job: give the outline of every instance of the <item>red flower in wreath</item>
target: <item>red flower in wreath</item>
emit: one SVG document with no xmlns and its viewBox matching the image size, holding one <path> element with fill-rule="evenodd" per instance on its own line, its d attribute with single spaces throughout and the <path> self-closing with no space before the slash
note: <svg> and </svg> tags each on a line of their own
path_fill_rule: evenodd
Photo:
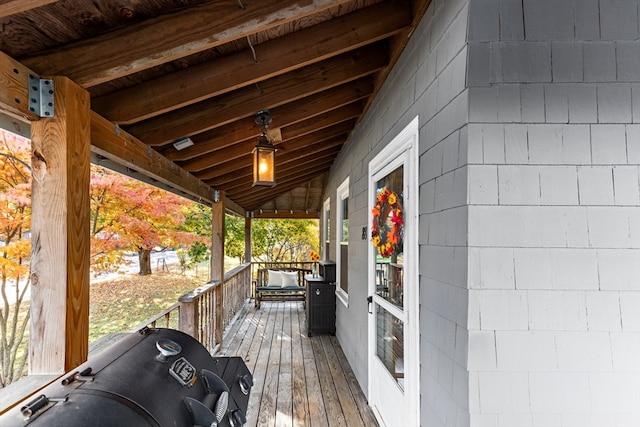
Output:
<svg viewBox="0 0 640 427">
<path fill-rule="evenodd" d="M 404 222 L 403 217 L 403 211 L 399 196 L 386 187 L 382 187 L 376 194 L 376 203 L 372 210 L 373 217 L 372 224 L 372 241 L 375 248 L 382 257 L 389 257 L 400 252 L 402 247 L 403 227 Z"/>
</svg>

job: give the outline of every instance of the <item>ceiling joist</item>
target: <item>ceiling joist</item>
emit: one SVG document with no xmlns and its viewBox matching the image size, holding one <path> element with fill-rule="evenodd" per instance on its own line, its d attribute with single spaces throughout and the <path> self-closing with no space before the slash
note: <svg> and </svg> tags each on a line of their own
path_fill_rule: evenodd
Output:
<svg viewBox="0 0 640 427">
<path fill-rule="evenodd" d="M 125 76 L 251 35 L 274 27 L 341 4 L 346 0 L 313 0 L 301 5 L 299 0 L 253 0 L 242 9 L 237 3 L 214 1 L 207 4 L 186 8 L 175 13 L 163 15 L 88 39 L 84 39 L 51 52 L 44 53 L 24 60 L 25 65 L 40 73 L 52 75 L 65 75 L 86 88 Z"/>
<path fill-rule="evenodd" d="M 321 212 L 328 173 L 354 129 L 367 112 L 431 0 L 241 0 L 136 0 L 123 3 L 106 0 L 0 0 L 0 124 L 25 131 L 15 124 L 40 119 L 28 110 L 30 100 L 24 89 L 30 72 L 48 78 L 66 77 L 88 90 L 91 97 L 92 150 L 95 161 L 209 205 L 213 189 L 223 191 L 228 205 L 233 211 L 294 212 Z M 252 150 L 263 129 L 254 122 L 255 113 L 265 108 L 271 112 L 270 134 L 277 149 L 275 188 L 252 187 Z M 178 152 L 172 143 L 187 136 L 194 144 Z"/>
</svg>

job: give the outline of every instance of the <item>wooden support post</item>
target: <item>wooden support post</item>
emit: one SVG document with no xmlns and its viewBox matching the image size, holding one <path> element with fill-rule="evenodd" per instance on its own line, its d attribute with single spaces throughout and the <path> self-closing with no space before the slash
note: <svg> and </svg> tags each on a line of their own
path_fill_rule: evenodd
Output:
<svg viewBox="0 0 640 427">
<path fill-rule="evenodd" d="M 90 238 L 89 233 L 90 206 L 89 193 L 90 169 L 90 102 L 89 93 L 66 77 L 55 77 L 54 82 L 54 117 L 41 119 L 33 122 L 31 128 L 32 150 L 32 214 L 31 311 L 29 357 L 29 374 L 61 374 L 86 361 L 88 355 Z"/>
<path fill-rule="evenodd" d="M 222 282 L 224 277 L 224 242 L 225 228 L 224 230 L 225 213 L 224 192 L 221 190 L 220 201 L 212 203 L 212 233 L 211 266 L 211 275 L 210 280 Z"/>
<path fill-rule="evenodd" d="M 245 215 L 245 221 L 244 225 L 245 235 L 245 262 L 252 262 L 252 217 Z"/>
<path fill-rule="evenodd" d="M 245 215 L 244 232 L 245 230 L 245 263 L 252 263 L 252 218 L 248 211 Z M 247 286 L 246 287 L 249 291 L 247 296 L 254 297 L 253 292 L 253 286 L 251 286 L 253 277 L 253 264 L 248 270 L 248 274 L 244 276 L 247 281 Z"/>
<path fill-rule="evenodd" d="M 191 299 L 185 300 L 180 300 L 179 326 L 179 330 L 197 339 L 199 338 L 198 326 L 199 322 L 198 300 Z"/>
<path fill-rule="evenodd" d="M 215 331 L 214 335 L 216 343 L 222 345 L 223 325 L 223 309 L 222 298 L 224 275 L 224 247 L 225 225 L 225 195 L 222 190 L 219 201 L 212 204 L 212 233 L 211 280 L 220 282 L 214 291 L 214 317 Z"/>
<path fill-rule="evenodd" d="M 224 327 L 224 312 L 225 308 L 223 304 L 224 294 L 224 284 L 220 283 L 214 290 L 214 308 L 215 322 L 214 341 L 215 345 L 222 346 Z M 228 307 L 229 311 L 234 309 L 232 307 Z"/>
</svg>

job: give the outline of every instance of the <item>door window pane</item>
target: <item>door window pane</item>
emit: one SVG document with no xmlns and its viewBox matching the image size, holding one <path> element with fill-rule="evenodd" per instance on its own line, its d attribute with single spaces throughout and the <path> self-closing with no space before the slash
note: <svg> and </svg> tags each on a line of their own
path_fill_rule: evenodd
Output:
<svg viewBox="0 0 640 427">
<path fill-rule="evenodd" d="M 376 183 L 376 206 L 378 218 L 374 216 L 373 237 L 376 248 L 376 294 L 381 297 L 401 308 L 405 305 L 403 299 L 404 293 L 403 270 L 404 260 L 403 253 L 404 207 L 403 186 L 403 167 L 402 165 Z"/>
<path fill-rule="evenodd" d="M 376 354 L 377 356 L 402 389 L 404 389 L 404 326 L 402 321 L 394 316 L 379 305 L 376 305 L 377 309 L 376 316 Z"/>
</svg>

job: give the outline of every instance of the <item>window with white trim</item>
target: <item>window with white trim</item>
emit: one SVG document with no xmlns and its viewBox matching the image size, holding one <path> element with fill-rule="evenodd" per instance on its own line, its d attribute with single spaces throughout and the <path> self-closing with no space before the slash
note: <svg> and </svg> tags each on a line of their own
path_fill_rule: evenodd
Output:
<svg viewBox="0 0 640 427">
<path fill-rule="evenodd" d="M 330 198 L 327 198 L 323 204 L 323 216 L 322 239 L 322 260 L 329 260 L 330 258 L 329 253 L 330 255 Z"/>
<path fill-rule="evenodd" d="M 349 231 L 349 180 L 348 176 L 337 189 L 336 247 L 336 292 L 339 299 L 346 305 L 348 304 L 348 261 Z"/>
</svg>

